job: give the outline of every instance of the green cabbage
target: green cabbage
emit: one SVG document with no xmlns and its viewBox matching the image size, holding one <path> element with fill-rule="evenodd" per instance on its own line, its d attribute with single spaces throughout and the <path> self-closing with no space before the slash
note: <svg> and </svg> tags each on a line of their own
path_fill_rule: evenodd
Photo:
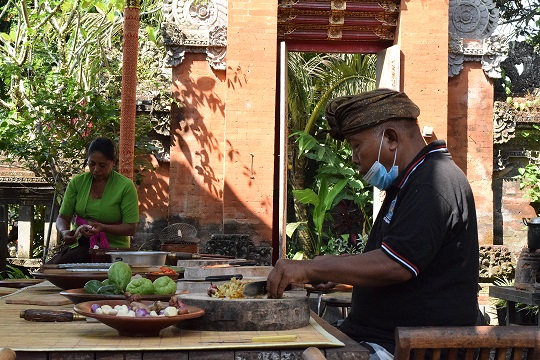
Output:
<svg viewBox="0 0 540 360">
<path fill-rule="evenodd" d="M 162 276 L 153 281 L 153 285 L 155 294 L 172 294 L 176 293 L 177 287 L 177 286 L 176 282 L 169 277 L 167 276 Z"/>
<path fill-rule="evenodd" d="M 123 291 L 119 289 L 118 288 L 116 285 L 112 284 L 108 285 L 104 285 L 100 287 L 97 291 L 97 294 L 108 294 L 119 295 L 123 294 Z"/>
<path fill-rule="evenodd" d="M 97 294 L 99 288 L 103 286 L 102 282 L 94 279 L 95 280 L 89 280 L 89 281 L 85 283 L 84 288 L 85 293 L 92 294 Z"/>
<path fill-rule="evenodd" d="M 131 281 L 132 273 L 131 267 L 127 263 L 120 261 L 114 263 L 109 267 L 108 272 L 108 276 L 109 282 L 115 285 L 119 290 L 125 291 L 128 284 Z"/>
<path fill-rule="evenodd" d="M 133 294 L 151 295 L 154 294 L 154 287 L 152 281 L 146 278 L 135 278 L 129 282 L 126 288 L 126 292 Z"/>
</svg>

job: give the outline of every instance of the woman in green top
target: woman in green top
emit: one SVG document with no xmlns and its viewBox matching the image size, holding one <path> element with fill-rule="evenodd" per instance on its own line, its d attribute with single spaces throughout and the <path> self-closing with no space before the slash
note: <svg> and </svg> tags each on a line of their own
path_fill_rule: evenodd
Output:
<svg viewBox="0 0 540 360">
<path fill-rule="evenodd" d="M 90 262 L 89 248 L 130 248 L 130 236 L 134 235 L 139 220 L 137 191 L 132 181 L 113 170 L 116 159 L 114 145 L 108 138 L 96 138 L 89 146 L 87 151 L 89 171 L 73 177 L 67 187 L 56 223 L 58 232 L 69 247 L 53 257 L 48 263 L 50 264 Z"/>
</svg>

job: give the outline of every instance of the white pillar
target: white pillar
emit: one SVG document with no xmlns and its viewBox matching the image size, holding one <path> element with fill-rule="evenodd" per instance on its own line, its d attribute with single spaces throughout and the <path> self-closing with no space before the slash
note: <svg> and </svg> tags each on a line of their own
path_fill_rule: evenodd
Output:
<svg viewBox="0 0 540 360">
<path fill-rule="evenodd" d="M 33 236 L 34 216 L 33 205 L 21 204 L 19 207 L 18 236 L 18 258 L 31 258 Z"/>
</svg>

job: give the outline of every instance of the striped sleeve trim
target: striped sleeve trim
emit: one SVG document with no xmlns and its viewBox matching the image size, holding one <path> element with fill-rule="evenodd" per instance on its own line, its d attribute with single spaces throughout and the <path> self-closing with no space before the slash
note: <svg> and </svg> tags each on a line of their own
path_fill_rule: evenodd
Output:
<svg viewBox="0 0 540 360">
<path fill-rule="evenodd" d="M 410 271 L 412 272 L 415 277 L 419 275 L 419 269 L 411 263 L 409 261 L 398 254 L 391 248 L 385 243 L 383 242 L 381 246 L 382 250 L 387 253 L 387 254 L 405 267 Z"/>
</svg>

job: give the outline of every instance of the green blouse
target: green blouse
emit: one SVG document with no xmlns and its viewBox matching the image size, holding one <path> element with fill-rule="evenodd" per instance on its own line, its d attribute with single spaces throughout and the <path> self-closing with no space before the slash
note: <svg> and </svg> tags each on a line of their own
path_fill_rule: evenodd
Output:
<svg viewBox="0 0 540 360">
<path fill-rule="evenodd" d="M 138 197 L 134 182 L 115 171 L 113 171 L 108 179 L 101 199 L 90 199 L 89 196 L 93 177 L 91 173 L 87 172 L 74 176 L 68 184 L 59 213 L 65 216 L 70 217 L 76 215 L 81 217 L 86 220 L 94 220 L 105 224 L 122 223 L 139 223 Z M 111 247 L 114 248 L 128 248 L 130 245 L 130 236 L 125 236 L 105 233 Z"/>
</svg>

